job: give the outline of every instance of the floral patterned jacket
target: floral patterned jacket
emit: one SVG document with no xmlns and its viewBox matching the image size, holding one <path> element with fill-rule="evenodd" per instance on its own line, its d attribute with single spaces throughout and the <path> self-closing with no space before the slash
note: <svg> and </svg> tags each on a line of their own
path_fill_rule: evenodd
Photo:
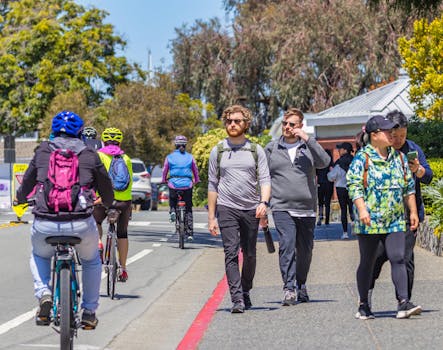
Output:
<svg viewBox="0 0 443 350">
<path fill-rule="evenodd" d="M 354 201 L 359 198 L 363 198 L 370 216 L 371 225 L 367 226 L 361 223 L 358 219 L 358 214 L 356 206 L 354 206 L 356 221 L 354 228 L 354 233 L 361 234 L 386 234 L 394 232 L 406 231 L 404 197 L 415 193 L 415 183 L 408 165 L 405 155 L 391 147 L 388 150 L 388 156 L 385 161 L 370 144 L 360 150 L 355 156 L 347 173 L 347 183 L 350 198 Z M 364 186 L 364 178 L 366 159 L 366 153 L 368 156 L 367 187 Z"/>
</svg>

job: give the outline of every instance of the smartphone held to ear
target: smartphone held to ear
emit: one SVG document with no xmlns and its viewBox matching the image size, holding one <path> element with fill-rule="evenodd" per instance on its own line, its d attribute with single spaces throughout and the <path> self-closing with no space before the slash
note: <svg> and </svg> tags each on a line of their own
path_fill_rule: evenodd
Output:
<svg viewBox="0 0 443 350">
<path fill-rule="evenodd" d="M 408 162 L 411 162 L 418 158 L 418 152 L 416 151 L 411 151 L 407 153 L 407 158 Z"/>
</svg>

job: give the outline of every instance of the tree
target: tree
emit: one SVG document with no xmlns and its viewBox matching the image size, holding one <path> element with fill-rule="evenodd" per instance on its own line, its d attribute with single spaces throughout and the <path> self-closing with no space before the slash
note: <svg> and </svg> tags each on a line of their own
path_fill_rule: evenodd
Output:
<svg viewBox="0 0 443 350">
<path fill-rule="evenodd" d="M 442 4 L 442 0 L 367 0 L 367 4 L 373 9 L 378 10 L 382 4 L 386 4 L 390 8 L 403 11 L 407 14 L 414 13 L 414 12 L 420 15 L 426 15 L 430 12 L 434 12 L 438 10 L 439 6 Z"/>
<path fill-rule="evenodd" d="M 272 121 L 288 106 L 296 106 L 307 112 L 315 112 L 323 110 L 366 91 L 373 85 L 396 76 L 400 61 L 397 46 L 397 38 L 409 29 L 402 14 L 388 12 L 383 5 L 375 14 L 360 0 L 312 1 L 288 0 L 227 0 L 224 5 L 235 14 L 232 25 L 232 39 L 223 35 L 223 45 L 214 44 L 216 34 L 227 33 L 217 26 L 207 26 L 195 25 L 191 31 L 181 31 L 179 37 L 173 43 L 175 77 L 193 92 L 190 96 L 203 99 L 215 105 L 218 116 L 227 104 L 240 102 L 250 108 L 255 116 L 251 130 L 251 134 L 258 134 L 271 125 Z M 217 87 L 215 95 L 207 86 Z"/>
<path fill-rule="evenodd" d="M 411 80 L 410 95 L 411 102 L 416 103 L 416 113 L 421 117 L 429 119 L 436 119 L 443 120 L 443 58 L 442 54 L 443 50 L 443 16 L 434 20 L 430 24 L 426 19 L 419 20 L 414 23 L 414 31 L 413 35 L 409 40 L 405 37 L 399 38 L 399 51 L 404 60 L 404 66 L 408 73 Z"/>
<path fill-rule="evenodd" d="M 28 0 L 24 1 L 8 1 L 2 10 L 0 41 L 0 134 L 20 134 L 37 128 L 53 98 L 59 94 L 69 91 L 82 91 L 85 95 L 89 105 L 99 104 L 103 97 L 112 93 L 116 84 L 124 82 L 132 69 L 124 57 L 116 57 L 116 51 L 125 47 L 125 42 L 113 33 L 113 26 L 102 22 L 108 13 L 94 8 L 88 10 L 71 0 Z"/>
<path fill-rule="evenodd" d="M 192 148 L 192 141 L 203 132 L 202 125 L 218 125 L 213 114 L 213 108 L 210 104 L 206 104 L 199 100 L 190 98 L 188 94 L 181 93 L 169 74 L 163 73 L 157 73 L 153 80 L 148 84 L 141 82 L 132 82 L 117 86 L 113 99 L 108 99 L 100 106 L 94 110 L 95 122 L 94 126 L 98 129 L 103 130 L 103 128 L 113 126 L 121 129 L 124 135 L 123 140 L 123 148 L 132 157 L 138 157 L 150 164 L 162 164 L 166 155 L 173 150 L 173 140 L 176 135 L 184 135 L 190 140 L 188 149 Z"/>
</svg>

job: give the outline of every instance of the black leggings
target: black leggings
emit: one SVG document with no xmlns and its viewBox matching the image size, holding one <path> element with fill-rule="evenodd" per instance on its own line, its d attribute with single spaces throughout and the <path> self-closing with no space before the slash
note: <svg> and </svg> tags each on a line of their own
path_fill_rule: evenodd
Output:
<svg viewBox="0 0 443 350">
<path fill-rule="evenodd" d="M 348 194 L 348 190 L 346 188 L 340 187 L 336 187 L 337 196 L 338 198 L 341 211 L 341 221 L 343 229 L 343 233 L 348 231 L 348 218 L 347 220 L 348 210 L 352 221 L 354 220 L 353 208 L 353 204 Z"/>
<path fill-rule="evenodd" d="M 368 293 L 372 280 L 372 276 L 377 255 L 377 249 L 380 241 L 384 246 L 385 250 L 391 265 L 391 277 L 398 295 L 399 301 L 408 300 L 407 287 L 407 274 L 404 260 L 405 248 L 405 232 L 397 232 L 388 234 L 362 234 L 358 235 L 359 248 L 360 252 L 360 263 L 357 270 L 357 285 L 361 303 L 368 303 Z"/>
</svg>

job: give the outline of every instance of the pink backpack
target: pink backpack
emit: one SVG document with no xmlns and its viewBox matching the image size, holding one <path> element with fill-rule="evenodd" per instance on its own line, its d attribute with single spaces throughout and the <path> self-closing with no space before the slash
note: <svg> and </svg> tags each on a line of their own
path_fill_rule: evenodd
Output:
<svg viewBox="0 0 443 350">
<path fill-rule="evenodd" d="M 78 156 L 72 151 L 68 149 L 55 149 L 50 156 L 47 177 L 52 185 L 47 196 L 47 203 L 48 207 L 57 213 L 61 211 L 68 211 L 70 212 L 74 210 L 80 188 L 79 183 L 79 174 L 78 167 L 79 163 Z"/>
</svg>

